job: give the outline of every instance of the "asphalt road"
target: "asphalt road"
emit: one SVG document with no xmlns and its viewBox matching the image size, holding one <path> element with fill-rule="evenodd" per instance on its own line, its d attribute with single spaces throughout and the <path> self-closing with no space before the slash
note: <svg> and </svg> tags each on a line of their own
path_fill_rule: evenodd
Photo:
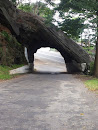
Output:
<svg viewBox="0 0 98 130">
<path fill-rule="evenodd" d="M 41 61 L 37 58 L 35 61 L 35 68 L 37 73 L 33 74 L 27 74 L 21 77 L 8 81 L 0 82 L 0 130 L 98 130 L 98 96 L 92 92 L 88 91 L 80 80 L 75 78 L 74 75 L 59 73 L 64 71 L 63 64 L 58 63 L 58 64 L 54 62 L 54 63 L 47 60 Z"/>
<path fill-rule="evenodd" d="M 98 130 L 98 97 L 93 93 L 88 91 L 80 81 L 76 79 L 71 75 L 65 74 L 53 74 L 55 75 L 49 74 L 27 74 L 27 75 L 20 78 L 14 79 L 10 81 L 2 82 L 0 84 L 0 130 Z"/>
</svg>

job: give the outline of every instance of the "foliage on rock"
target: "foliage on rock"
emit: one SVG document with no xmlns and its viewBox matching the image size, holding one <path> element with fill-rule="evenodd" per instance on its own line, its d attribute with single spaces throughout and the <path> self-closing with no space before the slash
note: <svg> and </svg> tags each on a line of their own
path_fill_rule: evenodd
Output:
<svg viewBox="0 0 98 130">
<path fill-rule="evenodd" d="M 11 35 L 10 31 L 5 27 L 1 25 L 0 26 L 0 64 L 2 65 L 6 65 L 11 66 L 13 64 L 20 64 L 24 62 L 25 61 L 24 54 L 24 47 L 19 43 L 17 41 L 15 37 Z"/>
</svg>

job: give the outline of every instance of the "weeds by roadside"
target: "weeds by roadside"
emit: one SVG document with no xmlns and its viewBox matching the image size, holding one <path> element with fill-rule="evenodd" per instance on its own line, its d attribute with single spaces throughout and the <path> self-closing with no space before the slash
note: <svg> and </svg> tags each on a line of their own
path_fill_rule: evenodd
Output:
<svg viewBox="0 0 98 130">
<path fill-rule="evenodd" d="M 5 80 L 10 79 L 16 76 L 17 75 L 10 75 L 9 72 L 10 70 L 15 69 L 19 67 L 23 66 L 23 64 L 21 65 L 15 65 L 17 64 L 13 65 L 11 67 L 7 66 L 5 66 L 1 65 L 0 68 L 0 80 Z"/>
<path fill-rule="evenodd" d="M 85 84 L 88 89 L 94 91 L 98 90 L 98 79 L 95 78 L 95 79 L 85 81 Z"/>
<path fill-rule="evenodd" d="M 97 93 L 98 89 L 98 78 L 92 77 L 94 76 L 86 75 L 77 74 L 76 76 L 75 74 L 75 77 L 80 79 L 82 82 L 83 80 L 83 82 L 88 89 L 92 91 L 96 91 Z"/>
</svg>

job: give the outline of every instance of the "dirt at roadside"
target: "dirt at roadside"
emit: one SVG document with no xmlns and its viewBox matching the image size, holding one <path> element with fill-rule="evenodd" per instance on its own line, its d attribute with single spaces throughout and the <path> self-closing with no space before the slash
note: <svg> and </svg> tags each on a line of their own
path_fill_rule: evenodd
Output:
<svg viewBox="0 0 98 130">
<path fill-rule="evenodd" d="M 92 80 L 96 77 L 93 76 L 90 76 L 82 74 L 75 74 L 74 77 L 80 80 L 85 84 L 86 81 L 88 80 Z M 94 91 L 93 91 L 96 95 L 97 93 L 97 98 L 98 96 L 98 90 Z"/>
<path fill-rule="evenodd" d="M 74 77 L 80 79 L 80 80 L 86 82 L 84 81 L 91 80 L 96 77 L 92 76 L 90 76 L 82 74 L 74 74 Z"/>
</svg>

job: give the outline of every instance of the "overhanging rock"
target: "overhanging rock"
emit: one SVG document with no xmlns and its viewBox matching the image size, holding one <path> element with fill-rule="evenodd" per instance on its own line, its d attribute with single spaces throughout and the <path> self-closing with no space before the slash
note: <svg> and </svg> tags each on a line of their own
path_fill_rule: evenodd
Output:
<svg viewBox="0 0 98 130">
<path fill-rule="evenodd" d="M 12 34 L 16 36 L 17 40 L 22 44 L 28 48 L 29 60 L 30 63 L 32 63 L 34 59 L 33 56 L 33 55 L 37 50 L 38 49 L 42 47 L 49 47 L 57 49 L 61 54 L 64 58 L 64 59 L 67 64 L 67 66 L 72 66 L 68 68 L 71 69 L 73 64 L 76 66 L 76 69 L 80 67 L 77 66 L 82 63 L 86 63 L 88 66 L 90 62 L 90 58 L 88 54 L 77 44 L 72 40 L 67 37 L 66 36 L 63 32 L 55 27 L 47 27 L 44 22 L 43 18 L 42 18 L 39 16 L 33 14 L 27 13 L 17 9 L 11 2 L 7 0 L 2 0 L 4 1 L 0 1 L 0 23 L 8 27 L 12 33 Z"/>
</svg>

